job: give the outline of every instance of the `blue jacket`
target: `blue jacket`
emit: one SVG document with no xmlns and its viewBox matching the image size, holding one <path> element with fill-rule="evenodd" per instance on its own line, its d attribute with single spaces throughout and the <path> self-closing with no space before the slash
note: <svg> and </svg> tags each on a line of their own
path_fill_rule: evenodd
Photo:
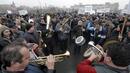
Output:
<svg viewBox="0 0 130 73">
<path fill-rule="evenodd" d="M 93 31 L 94 30 L 94 26 L 91 20 L 89 20 L 86 24 L 86 29 L 90 31 Z"/>
</svg>

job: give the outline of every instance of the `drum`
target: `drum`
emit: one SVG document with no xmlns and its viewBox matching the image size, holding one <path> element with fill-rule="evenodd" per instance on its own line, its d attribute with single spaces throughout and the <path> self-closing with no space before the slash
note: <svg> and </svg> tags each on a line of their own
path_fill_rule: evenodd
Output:
<svg viewBox="0 0 130 73">
<path fill-rule="evenodd" d="M 86 41 L 84 37 L 82 36 L 80 36 L 75 39 L 75 43 L 80 46 L 84 45 L 84 44 Z"/>
</svg>

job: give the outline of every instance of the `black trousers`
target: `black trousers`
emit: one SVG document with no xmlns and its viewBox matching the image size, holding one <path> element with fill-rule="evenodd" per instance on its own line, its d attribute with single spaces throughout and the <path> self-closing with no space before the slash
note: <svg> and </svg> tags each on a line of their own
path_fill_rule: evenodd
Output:
<svg viewBox="0 0 130 73">
<path fill-rule="evenodd" d="M 68 47 L 68 39 L 60 40 L 59 38 L 58 43 L 58 45 L 60 49 L 61 52 L 62 50 L 62 53 L 65 53 Z"/>
<path fill-rule="evenodd" d="M 55 43 L 55 39 L 52 37 L 50 38 L 45 38 L 44 41 L 47 46 L 47 47 L 43 50 L 45 55 L 54 54 L 53 50 L 54 50 Z"/>
</svg>

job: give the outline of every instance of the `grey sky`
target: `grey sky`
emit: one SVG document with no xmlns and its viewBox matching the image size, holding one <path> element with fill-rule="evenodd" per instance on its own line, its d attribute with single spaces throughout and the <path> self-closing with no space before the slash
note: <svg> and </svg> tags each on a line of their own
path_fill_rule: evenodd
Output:
<svg viewBox="0 0 130 73">
<path fill-rule="evenodd" d="M 64 7 L 62 6 L 70 7 L 72 5 L 81 3 L 84 4 L 104 4 L 106 2 L 111 2 L 111 3 L 115 2 L 119 2 L 120 7 L 118 8 L 122 8 L 120 9 L 124 8 L 125 5 L 129 3 L 130 0 L 4 0 L 0 0 L 0 4 L 11 4 L 12 2 L 13 1 L 14 1 L 17 6 L 24 5 L 32 7 L 33 6 L 45 6 L 46 4 L 46 6 L 50 5 Z"/>
</svg>

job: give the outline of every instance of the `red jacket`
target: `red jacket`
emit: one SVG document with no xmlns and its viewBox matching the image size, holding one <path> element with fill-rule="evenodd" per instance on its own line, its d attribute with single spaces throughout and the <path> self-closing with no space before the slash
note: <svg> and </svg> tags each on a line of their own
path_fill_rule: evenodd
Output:
<svg viewBox="0 0 130 73">
<path fill-rule="evenodd" d="M 77 69 L 77 73 L 96 73 L 96 72 L 95 68 L 91 66 L 92 62 L 86 59 L 87 60 L 82 61 L 79 65 L 78 63 Z"/>
</svg>

